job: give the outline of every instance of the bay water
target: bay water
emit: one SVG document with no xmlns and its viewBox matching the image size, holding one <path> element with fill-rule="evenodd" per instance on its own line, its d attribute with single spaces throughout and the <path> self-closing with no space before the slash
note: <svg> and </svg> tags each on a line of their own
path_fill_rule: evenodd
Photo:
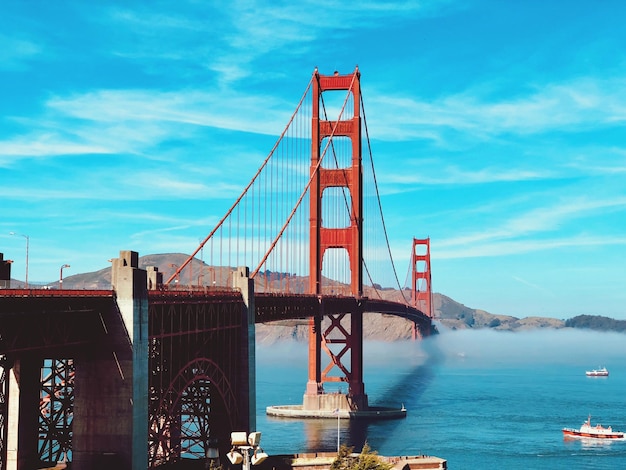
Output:
<svg viewBox="0 0 626 470">
<path fill-rule="evenodd" d="M 407 409 L 406 419 L 376 421 L 323 419 L 305 420 L 268 417 L 264 409 L 271 405 L 301 404 L 307 377 L 307 345 L 303 343 L 282 343 L 257 347 L 257 430 L 262 432 L 262 447 L 268 454 L 289 454 L 307 452 L 336 451 L 338 442 L 360 451 L 366 441 L 379 455 L 394 456 L 432 455 L 448 460 L 448 469 L 626 469 L 626 440 L 564 439 L 562 427 L 578 427 L 591 415 L 592 424 L 611 425 L 614 430 L 626 431 L 626 335 L 573 329 L 506 332 L 474 330 L 452 331 L 442 330 L 441 334 L 423 341 L 386 343 L 366 342 L 364 346 L 364 381 L 370 405 Z M 584 371 L 603 366 L 609 369 L 610 377 L 588 378 Z M 326 385 L 326 392 L 340 390 Z"/>
</svg>

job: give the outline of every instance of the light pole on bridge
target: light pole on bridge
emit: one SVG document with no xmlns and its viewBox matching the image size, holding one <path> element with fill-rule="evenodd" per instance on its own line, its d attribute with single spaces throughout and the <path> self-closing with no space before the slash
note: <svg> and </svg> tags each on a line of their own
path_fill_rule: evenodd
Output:
<svg viewBox="0 0 626 470">
<path fill-rule="evenodd" d="M 70 265 L 68 264 L 63 264 L 60 268 L 59 287 L 59 289 L 63 289 L 63 269 L 66 268 L 70 268 Z"/>
<path fill-rule="evenodd" d="M 176 273 L 175 283 L 175 287 L 178 288 L 179 284 L 180 277 L 180 273 L 176 272 L 177 271 L 179 267 L 177 264 L 172 263 L 171 262 L 170 267 L 174 268 L 174 269 Z"/>
</svg>

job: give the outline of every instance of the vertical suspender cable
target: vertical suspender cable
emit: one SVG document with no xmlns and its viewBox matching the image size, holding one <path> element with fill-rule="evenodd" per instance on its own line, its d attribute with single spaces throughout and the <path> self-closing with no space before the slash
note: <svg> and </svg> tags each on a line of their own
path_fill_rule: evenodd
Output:
<svg viewBox="0 0 626 470">
<path fill-rule="evenodd" d="M 385 223 L 382 210 L 382 206 L 373 164 L 373 160 L 366 119 L 365 118 L 365 111 L 362 96 L 361 97 L 361 105 L 363 112 L 364 120 L 364 127 L 366 135 L 367 145 L 370 162 L 372 170 L 372 176 L 374 184 L 375 192 L 382 224 L 383 228 L 383 231 L 390 260 L 396 284 L 399 289 L 405 303 L 409 303 L 405 296 L 398 279 L 397 271 L 394 264 Z"/>
</svg>

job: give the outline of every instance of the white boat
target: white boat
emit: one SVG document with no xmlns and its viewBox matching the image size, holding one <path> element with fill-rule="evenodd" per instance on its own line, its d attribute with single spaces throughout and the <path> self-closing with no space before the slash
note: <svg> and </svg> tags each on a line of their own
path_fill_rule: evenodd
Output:
<svg viewBox="0 0 626 470">
<path fill-rule="evenodd" d="M 586 376 L 599 377 L 604 377 L 609 376 L 609 371 L 605 368 L 607 367 L 603 367 L 601 368 L 595 369 L 588 371 L 586 371 Z"/>
<path fill-rule="evenodd" d="M 578 437 L 587 438 L 610 439 L 624 439 L 624 432 L 612 430 L 611 426 L 605 427 L 599 424 L 592 426 L 590 420 L 590 415 L 587 420 L 583 423 L 579 429 L 563 428 L 562 431 L 565 437 Z"/>
</svg>

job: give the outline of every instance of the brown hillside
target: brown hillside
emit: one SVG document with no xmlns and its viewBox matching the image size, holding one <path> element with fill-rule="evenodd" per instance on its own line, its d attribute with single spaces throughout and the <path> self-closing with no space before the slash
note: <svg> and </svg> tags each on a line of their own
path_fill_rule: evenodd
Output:
<svg viewBox="0 0 626 470">
<path fill-rule="evenodd" d="M 516 331 L 539 328 L 564 328 L 564 321 L 550 318 L 531 317 L 520 319 L 512 316 L 496 315 L 477 309 L 470 308 L 442 294 L 433 293 L 433 304 L 436 323 L 447 329 L 474 329 L 489 328 L 500 330 Z M 412 328 L 409 321 L 391 315 L 371 314 L 364 317 L 364 338 L 383 341 L 403 340 L 411 338 Z M 183 285 L 189 284 L 209 286 L 214 285 L 227 285 L 230 274 L 234 268 L 209 266 L 195 258 L 180 274 L 179 282 Z M 268 343 L 287 339 L 306 340 L 308 333 L 307 321 L 292 321 L 257 326 L 257 342 Z M 111 281 L 110 266 L 95 272 L 71 275 L 64 278 L 64 289 L 109 289 Z M 177 267 L 183 264 L 189 255 L 178 253 L 145 255 L 139 258 L 139 267 L 156 266 L 166 279 L 173 275 Z M 377 292 L 366 286 L 364 294 L 372 298 L 380 296 L 386 300 L 401 302 L 410 298 L 410 290 L 382 289 Z M 297 291 L 304 292 L 306 287 L 306 279 L 293 276 L 281 282 L 289 282 L 292 290 L 296 287 Z M 58 282 L 48 284 L 52 288 L 58 288 Z M 277 281 L 270 278 L 272 287 L 277 286 Z M 341 291 L 341 286 L 337 286 L 337 291 Z"/>
</svg>

